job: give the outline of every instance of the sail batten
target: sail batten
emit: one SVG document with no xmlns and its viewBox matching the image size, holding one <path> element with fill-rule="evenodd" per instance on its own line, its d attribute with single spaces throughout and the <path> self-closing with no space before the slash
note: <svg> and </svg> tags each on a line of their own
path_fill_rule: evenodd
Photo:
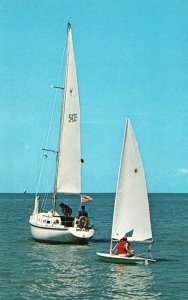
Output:
<svg viewBox="0 0 188 300">
<path fill-rule="evenodd" d="M 80 108 L 78 87 L 76 69 L 74 53 L 72 35 L 72 31 L 71 26 L 72 25 L 68 24 L 67 51 L 66 67 L 64 87 L 64 91 L 63 102 L 60 125 L 59 144 L 59 148 L 58 152 L 56 173 L 55 192 L 58 193 L 63 193 L 80 194 L 81 190 L 81 156 L 80 133 Z"/>
<path fill-rule="evenodd" d="M 120 165 L 116 194 L 115 200 L 113 220 L 112 231 L 111 238 L 117 240 L 121 239 L 125 235 L 129 237 L 129 240 L 136 241 L 140 242 L 148 240 L 152 240 L 152 235 L 149 209 L 147 189 L 145 177 L 144 170 L 138 145 L 130 120 L 128 118 L 126 125 Z"/>
</svg>

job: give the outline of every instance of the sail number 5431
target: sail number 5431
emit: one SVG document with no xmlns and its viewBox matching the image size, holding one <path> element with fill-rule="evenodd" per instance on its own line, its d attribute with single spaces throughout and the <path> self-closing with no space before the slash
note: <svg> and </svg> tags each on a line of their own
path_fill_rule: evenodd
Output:
<svg viewBox="0 0 188 300">
<path fill-rule="evenodd" d="M 69 122 L 76 122 L 77 120 L 77 114 L 69 114 Z"/>
</svg>

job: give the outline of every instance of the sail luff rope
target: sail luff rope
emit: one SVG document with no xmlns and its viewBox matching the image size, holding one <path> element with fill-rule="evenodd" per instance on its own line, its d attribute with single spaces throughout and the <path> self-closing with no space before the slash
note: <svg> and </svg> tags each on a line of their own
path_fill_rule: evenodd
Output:
<svg viewBox="0 0 188 300">
<path fill-rule="evenodd" d="M 43 148 L 47 149 L 47 146 L 49 141 L 49 137 L 51 129 L 53 116 L 56 102 L 57 96 L 57 89 L 56 89 L 54 98 L 52 107 L 52 111 L 51 113 L 49 125 L 48 129 L 47 134 L 45 145 L 45 147 Z M 40 168 L 38 179 L 36 186 L 36 193 L 38 193 L 41 180 L 42 173 L 44 165 L 45 157 L 43 156 Z M 64 47 L 63 47 L 61 63 L 59 73 L 57 82 L 57 86 L 59 85 L 62 72 L 63 63 L 64 59 L 66 43 L 66 38 L 65 40 Z"/>
<path fill-rule="evenodd" d="M 68 70 L 69 70 L 68 66 L 69 56 L 70 53 L 69 52 L 70 44 L 69 44 L 71 25 L 72 24 L 68 23 L 67 32 L 67 36 L 65 44 L 66 50 L 66 62 L 64 78 L 64 88 L 63 101 L 63 105 L 61 109 L 60 122 L 59 136 L 59 140 L 58 151 L 56 159 L 56 168 L 54 184 L 54 191 L 52 205 L 52 209 L 55 209 L 56 205 L 57 186 L 57 182 L 59 167 L 59 159 L 60 143 L 61 137 L 60 139 L 62 129 L 61 128 L 62 119 L 64 118 L 64 113 L 66 97 L 67 83 Z"/>
<path fill-rule="evenodd" d="M 112 226 L 111 235 L 110 250 L 110 254 L 112 253 L 113 241 L 113 236 L 112 238 L 113 232 L 113 227 L 114 219 L 114 215 L 117 203 L 117 199 L 116 199 L 118 191 L 118 187 L 120 178 L 121 168 L 123 166 L 121 166 L 123 155 L 124 150 L 125 146 L 127 132 L 128 126 L 128 119 L 126 119 L 126 122 L 124 131 L 123 140 L 123 144 L 121 150 L 120 165 L 119 164 L 118 177 L 116 189 L 115 198 L 115 200 L 113 214 Z"/>
</svg>

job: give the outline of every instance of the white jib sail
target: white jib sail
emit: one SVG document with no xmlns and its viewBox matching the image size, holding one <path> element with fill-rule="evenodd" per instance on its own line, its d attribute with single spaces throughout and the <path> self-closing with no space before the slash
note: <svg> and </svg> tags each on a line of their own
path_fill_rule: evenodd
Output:
<svg viewBox="0 0 188 300">
<path fill-rule="evenodd" d="M 74 54 L 72 35 L 71 25 L 68 24 L 67 52 L 66 69 L 64 87 L 63 107 L 61 117 L 58 160 L 56 174 L 56 185 L 55 189 L 57 193 L 72 193 L 79 194 L 81 191 L 81 157 L 80 134 L 80 108 L 76 68 Z"/>
<path fill-rule="evenodd" d="M 131 236 L 130 240 L 139 241 L 143 241 L 148 239 L 152 239 L 152 235 L 147 190 L 145 176 L 138 145 L 131 125 L 130 120 L 127 120 L 124 139 L 118 180 L 116 194 L 114 210 L 112 230 L 112 239 L 121 239 L 124 235 Z"/>
</svg>

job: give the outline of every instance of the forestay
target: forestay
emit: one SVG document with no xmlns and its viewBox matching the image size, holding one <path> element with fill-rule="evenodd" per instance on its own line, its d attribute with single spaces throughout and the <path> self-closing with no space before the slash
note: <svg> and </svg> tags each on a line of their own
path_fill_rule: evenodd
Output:
<svg viewBox="0 0 188 300">
<path fill-rule="evenodd" d="M 145 176 L 140 154 L 138 144 L 135 137 L 129 118 L 127 121 L 122 151 L 116 194 L 114 210 L 112 232 L 112 239 L 121 239 L 125 235 L 129 236 L 130 231 L 132 236 L 128 240 L 140 241 L 144 241 L 152 238 L 152 233 L 151 228 L 149 208 L 148 199 Z"/>
<path fill-rule="evenodd" d="M 61 115 L 60 133 L 59 140 L 59 146 L 57 166 L 56 175 L 55 192 L 60 193 L 72 193 L 79 194 L 81 191 L 81 162 L 80 129 L 80 109 L 78 87 L 74 54 L 72 35 L 71 27 L 69 24 L 68 28 L 67 49 L 66 69 L 64 87 L 63 107 Z"/>
</svg>

